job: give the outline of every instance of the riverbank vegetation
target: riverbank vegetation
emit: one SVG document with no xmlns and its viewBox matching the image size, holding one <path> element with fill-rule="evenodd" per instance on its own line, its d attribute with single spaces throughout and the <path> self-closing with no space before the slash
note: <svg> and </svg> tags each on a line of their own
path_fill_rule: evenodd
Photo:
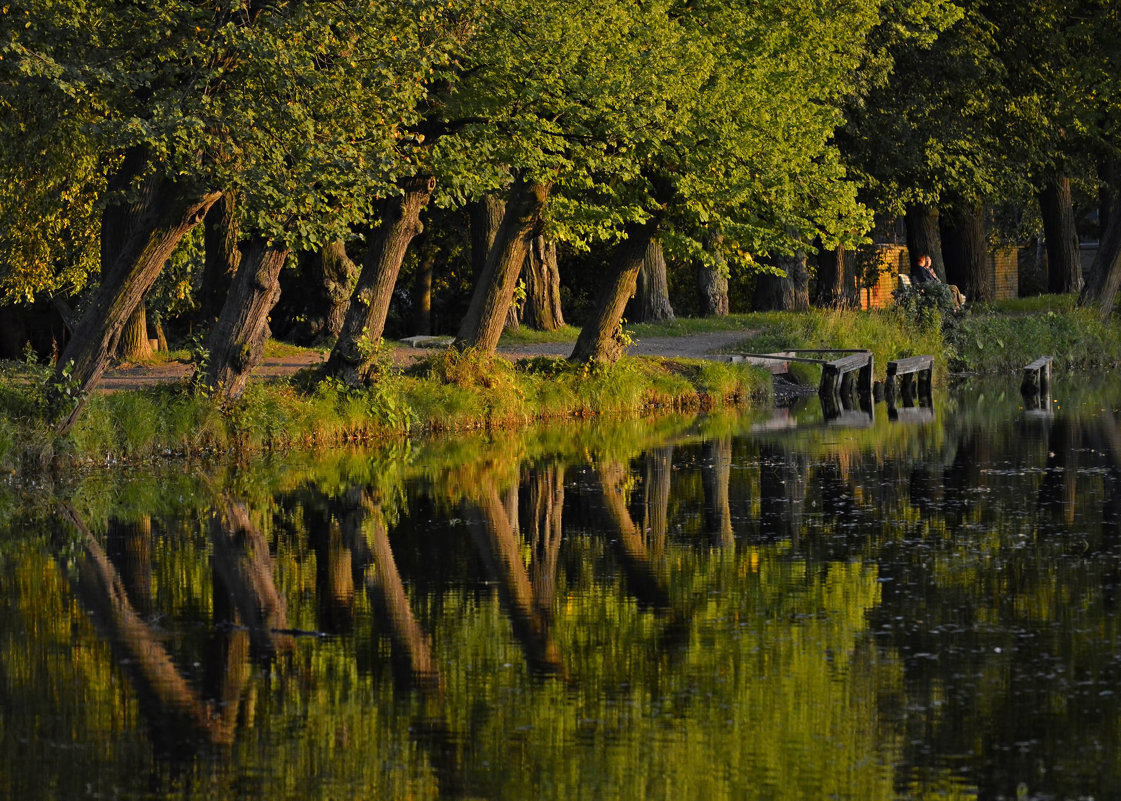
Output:
<svg viewBox="0 0 1121 801">
<path fill-rule="evenodd" d="M 471 350 L 443 349 L 404 369 L 393 366 L 387 350 L 379 353 L 377 380 L 364 387 L 352 387 L 314 366 L 290 378 L 253 381 L 237 399 L 216 399 L 190 378 L 150 388 L 93 394 L 75 426 L 66 435 L 55 431 L 47 387 L 52 373 L 36 363 L 7 363 L 0 378 L 0 465 L 5 471 L 32 472 L 78 465 L 126 464 L 160 459 L 211 456 L 242 459 L 268 451 L 313 449 L 413 438 L 435 433 L 516 428 L 538 421 L 651 415 L 664 411 L 769 404 L 772 376 L 766 370 L 714 360 L 625 357 L 611 365 L 580 365 L 561 358 L 539 357 L 512 361 Z M 1012 374 L 1041 354 L 1055 356 L 1057 370 L 1075 370 L 1121 364 L 1121 325 L 1076 308 L 1070 296 L 1047 297 L 973 307 L 961 312 L 906 311 L 904 306 L 878 311 L 813 310 L 805 313 L 769 312 L 628 328 L 627 337 L 672 336 L 717 331 L 743 331 L 743 339 L 725 349 L 730 353 L 767 352 L 806 348 L 866 348 L 873 351 L 879 379 L 888 360 L 927 353 L 936 357 L 936 381 L 943 382 L 954 373 Z M 792 371 L 804 384 L 815 385 L 818 379 L 815 367 L 799 365 Z M 279 344 L 270 348 L 291 353 L 292 347 Z"/>
</svg>

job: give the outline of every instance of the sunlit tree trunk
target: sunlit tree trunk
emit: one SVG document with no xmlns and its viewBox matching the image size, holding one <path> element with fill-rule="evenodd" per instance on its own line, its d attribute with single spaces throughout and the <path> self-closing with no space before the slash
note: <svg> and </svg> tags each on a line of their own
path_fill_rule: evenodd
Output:
<svg viewBox="0 0 1121 801">
<path fill-rule="evenodd" d="M 280 295 L 279 274 L 288 256 L 288 251 L 283 245 L 269 244 L 261 237 L 253 237 L 246 243 L 240 265 L 219 318 L 208 339 L 209 360 L 206 366 L 205 384 L 212 395 L 224 398 L 238 398 L 244 391 L 250 374 L 263 360 L 266 343 L 270 335 L 269 314 Z"/>
<path fill-rule="evenodd" d="M 855 279 L 848 270 L 845 249 L 839 245 L 834 248 L 820 247 L 817 256 L 816 292 L 813 301 L 820 308 L 855 308 L 860 304 L 856 290 Z"/>
<path fill-rule="evenodd" d="M 697 283 L 700 301 L 700 308 L 702 316 L 709 317 L 718 317 L 727 316 L 730 310 L 729 287 L 728 277 L 723 270 L 721 265 L 710 265 L 701 263 L 697 268 Z"/>
<path fill-rule="evenodd" d="M 538 236 L 533 239 L 523 270 L 526 289 L 526 298 L 521 310 L 520 323 L 533 330 L 556 331 L 564 325 L 560 293 L 560 277 L 555 243 L 547 241 L 544 236 Z"/>
<path fill-rule="evenodd" d="M 455 345 L 460 349 L 474 348 L 486 355 L 494 354 L 512 303 L 516 284 L 533 239 L 540 234 L 541 218 L 552 185 L 525 181 L 519 177 L 512 185 L 501 223 L 492 245 L 489 249 L 483 271 L 476 279 L 476 284 L 468 310 L 461 324 Z"/>
<path fill-rule="evenodd" d="M 626 239 L 614 257 L 611 273 L 606 284 L 600 290 L 595 308 L 582 328 L 574 349 L 569 358 L 571 362 L 614 364 L 623 354 L 624 346 L 618 337 L 625 307 L 634 292 L 638 274 L 644 262 L 647 249 L 657 230 L 659 222 L 655 217 L 643 223 L 628 226 Z"/>
<path fill-rule="evenodd" d="M 940 280 L 947 281 L 947 274 L 941 240 L 938 209 L 925 204 L 915 204 L 907 208 L 904 219 L 911 275 L 917 274 L 917 266 L 919 258 L 924 255 L 930 256 L 933 268 Z"/>
<path fill-rule="evenodd" d="M 1053 177 L 1038 193 L 1038 197 L 1045 235 L 1048 263 L 1048 291 L 1052 293 L 1079 293 L 1083 284 L 1078 235 L 1069 178 L 1061 174 Z"/>
<path fill-rule="evenodd" d="M 122 330 L 118 345 L 118 357 L 124 361 L 137 362 L 143 361 L 151 357 L 152 351 L 148 331 L 146 308 L 143 298 L 136 306 Z"/>
<path fill-rule="evenodd" d="M 423 229 L 419 215 L 428 202 L 436 183 L 431 176 L 420 176 L 405 183 L 402 195 L 384 200 L 381 207 L 381 224 L 372 234 L 360 277 L 352 295 L 343 325 L 326 365 L 326 372 L 353 386 L 364 384 L 372 377 L 374 347 L 381 340 L 394 287 L 408 246 Z"/>
<path fill-rule="evenodd" d="M 637 277 L 635 294 L 626 311 L 627 319 L 633 322 L 655 322 L 674 320 L 674 313 L 670 301 L 668 288 L 667 267 L 661 242 L 658 238 L 652 238 L 647 248 L 642 266 Z"/>
<path fill-rule="evenodd" d="M 152 285 L 176 246 L 191 229 L 200 223 L 221 193 L 195 193 L 154 178 L 146 182 L 142 190 L 147 200 L 134 218 L 130 230 L 111 265 L 103 274 L 97 291 L 74 330 L 72 337 L 59 359 L 52 383 L 52 401 L 64 414 L 55 428 L 58 433 L 69 431 L 84 405 L 84 394 L 92 389 L 103 373 L 128 318 Z M 75 396 L 78 402 L 67 403 Z"/>
</svg>

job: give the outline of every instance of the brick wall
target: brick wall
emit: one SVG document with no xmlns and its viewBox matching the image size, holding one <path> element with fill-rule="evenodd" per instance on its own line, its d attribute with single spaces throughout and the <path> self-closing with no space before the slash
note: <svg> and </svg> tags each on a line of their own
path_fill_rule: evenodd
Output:
<svg viewBox="0 0 1121 801">
<path fill-rule="evenodd" d="M 899 245 L 876 245 L 876 256 L 881 265 L 881 269 L 877 282 L 872 288 L 860 288 L 861 308 L 865 309 L 886 307 L 892 304 L 892 294 L 898 285 L 898 277 L 900 273 L 909 274 L 909 261 L 907 248 Z"/>
<path fill-rule="evenodd" d="M 898 245 L 876 245 L 877 255 L 883 266 L 877 282 L 873 287 L 860 289 L 861 307 L 865 309 L 886 307 L 892 304 L 892 293 L 898 285 L 898 274 L 909 274 L 910 267 L 907 247 Z M 1019 253 L 1017 247 L 1007 247 L 987 256 L 986 266 L 995 291 L 994 298 L 998 300 L 1018 298 L 1019 294 Z"/>
</svg>

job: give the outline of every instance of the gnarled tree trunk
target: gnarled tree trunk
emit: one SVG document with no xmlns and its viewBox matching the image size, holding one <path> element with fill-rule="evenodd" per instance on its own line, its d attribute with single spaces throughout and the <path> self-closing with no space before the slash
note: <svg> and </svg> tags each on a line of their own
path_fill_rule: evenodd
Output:
<svg viewBox="0 0 1121 801">
<path fill-rule="evenodd" d="M 244 249 L 241 262 L 218 320 L 208 339 L 209 359 L 206 369 L 205 383 L 210 393 L 218 397 L 237 398 L 243 393 L 250 373 L 263 360 L 265 345 L 271 333 L 267 319 L 280 294 L 279 275 L 289 252 L 283 245 L 271 244 L 258 236 L 250 239 Z"/>
<path fill-rule="evenodd" d="M 122 330 L 118 345 L 117 353 L 119 358 L 125 361 L 136 362 L 148 359 L 152 353 L 148 332 L 146 308 L 145 301 L 141 300 L 136 306 Z"/>
<path fill-rule="evenodd" d="M 906 209 L 904 219 L 911 275 L 916 275 L 919 258 L 924 255 L 930 256 L 935 273 L 943 281 L 948 280 L 941 241 L 938 209 L 925 204 L 915 204 Z"/>
<path fill-rule="evenodd" d="M 103 272 L 98 291 L 75 328 L 71 339 L 58 361 L 53 383 L 52 399 L 58 407 L 68 398 L 75 399 L 56 427 L 58 434 L 70 430 L 84 404 L 84 396 L 100 378 L 117 343 L 122 329 L 139 302 L 148 291 L 174 249 L 185 235 L 204 218 L 209 209 L 221 196 L 221 192 L 194 192 L 154 177 L 145 183 L 143 192 L 147 200 L 133 218 L 129 234 L 122 243 L 110 267 Z"/>
<path fill-rule="evenodd" d="M 533 240 L 523 268 L 526 287 L 526 299 L 521 311 L 520 323 L 534 330 L 555 331 L 564 325 L 560 294 L 560 280 L 555 243 L 547 241 L 543 236 L 537 236 Z"/>
<path fill-rule="evenodd" d="M 419 218 L 435 187 L 435 177 L 419 176 L 407 182 L 402 195 L 382 201 L 381 225 L 373 234 L 358 282 L 354 290 L 339 337 L 329 357 L 326 371 L 354 387 L 369 381 L 372 367 L 372 347 L 381 339 L 390 302 L 404 256 L 412 239 L 424 229 Z"/>
<path fill-rule="evenodd" d="M 651 240 L 646 252 L 643 263 L 637 278 L 635 295 L 626 310 L 627 318 L 634 322 L 653 322 L 674 320 L 674 315 L 668 292 L 667 268 L 661 242 L 656 238 Z"/>
<path fill-rule="evenodd" d="M 706 317 L 719 316 L 726 316 L 730 313 L 729 286 L 728 277 L 725 269 L 725 264 L 718 251 L 719 240 L 708 242 L 709 249 L 713 251 L 716 259 L 713 265 L 699 264 L 697 270 L 697 277 L 701 314 Z"/>
<path fill-rule="evenodd" d="M 642 268 L 649 243 L 656 234 L 660 220 L 652 218 L 643 223 L 633 223 L 628 226 L 626 239 L 615 256 L 611 274 L 606 285 L 600 289 L 595 309 L 583 326 L 573 351 L 568 359 L 573 362 L 614 364 L 623 354 L 624 346 L 618 336 L 626 304 L 634 292 L 638 274 Z"/>
<path fill-rule="evenodd" d="M 1048 263 L 1048 290 L 1052 293 L 1079 293 L 1083 284 L 1078 238 L 1069 178 L 1061 174 L 1052 177 L 1038 193 L 1038 197 L 1044 229 Z"/>
<path fill-rule="evenodd" d="M 995 290 L 987 265 L 987 248 L 983 205 L 978 202 L 962 201 L 955 206 L 953 211 L 942 216 L 941 230 L 946 268 L 946 281 L 958 286 L 970 300 L 985 302 L 994 299 Z"/>
<path fill-rule="evenodd" d="M 757 280 L 754 301 L 754 307 L 758 310 L 802 311 L 809 310 L 809 276 L 806 264 L 806 256 L 802 250 L 792 255 L 775 256 L 771 262 L 784 271 L 785 275 L 760 274 Z"/>
<path fill-rule="evenodd" d="M 1082 292 L 1079 303 L 1083 306 L 1096 306 L 1103 318 L 1108 316 L 1113 310 L 1118 292 L 1121 287 L 1121 214 L 1118 210 L 1117 198 L 1121 191 L 1121 165 L 1114 163 L 1101 170 L 1107 180 L 1102 192 L 1102 203 L 1103 227 L 1096 256 L 1090 268 L 1088 280 Z"/>
<path fill-rule="evenodd" d="M 541 216 L 552 185 L 526 181 L 520 178 L 512 185 L 502 220 L 492 245 L 488 251 L 484 269 L 479 275 L 469 308 L 462 322 L 455 344 L 460 349 L 474 348 L 488 356 L 494 353 L 506 321 L 518 278 L 533 239 L 540 234 Z"/>
<path fill-rule="evenodd" d="M 280 337 L 297 344 L 309 345 L 327 338 L 337 337 L 341 331 L 353 288 L 358 277 L 359 269 L 347 254 L 344 240 L 335 240 L 324 245 L 315 251 L 300 253 L 296 270 L 281 272 L 281 297 L 272 315 L 275 329 Z"/>
</svg>

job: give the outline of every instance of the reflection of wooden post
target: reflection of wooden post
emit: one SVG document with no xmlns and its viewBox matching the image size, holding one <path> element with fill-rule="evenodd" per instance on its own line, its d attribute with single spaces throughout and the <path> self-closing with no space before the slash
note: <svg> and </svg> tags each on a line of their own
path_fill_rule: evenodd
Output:
<svg viewBox="0 0 1121 801">
<path fill-rule="evenodd" d="M 203 702 L 189 682 L 179 673 L 160 636 L 151 629 L 130 604 L 121 579 L 103 550 L 73 509 L 67 506 L 62 509 L 62 514 L 82 535 L 84 550 L 73 584 L 76 594 L 89 611 L 96 626 L 112 647 L 116 660 L 128 675 L 156 743 L 169 750 L 181 748 L 186 742 L 199 741 L 227 744 L 232 741 L 233 726 L 214 714 L 211 707 Z"/>
<path fill-rule="evenodd" d="M 671 473 L 673 446 L 669 445 L 652 450 L 645 455 L 645 492 L 643 533 L 646 537 L 647 549 L 653 559 L 660 559 L 664 553 L 668 531 L 668 512 L 671 483 Z"/>
<path fill-rule="evenodd" d="M 285 603 L 276 588 L 273 576 L 273 565 L 267 542 L 262 534 L 251 522 L 247 508 L 243 503 L 225 497 L 221 507 L 210 519 L 209 531 L 212 544 L 214 572 L 229 595 L 229 600 L 244 625 L 249 629 L 252 652 L 256 658 L 268 665 L 275 657 L 278 649 L 291 646 L 290 640 L 278 636 L 279 631 L 287 628 Z"/>
<path fill-rule="evenodd" d="M 107 531 L 106 551 L 127 589 L 129 600 L 139 614 L 148 617 L 152 611 L 151 552 L 152 525 L 150 515 L 142 515 L 137 520 L 127 521 L 110 518 Z"/>
<path fill-rule="evenodd" d="M 520 552 L 519 542 L 496 489 L 484 490 L 482 496 L 475 504 L 469 504 L 468 517 L 474 537 L 482 557 L 498 586 L 512 624 L 514 633 L 521 644 L 530 668 L 540 673 L 565 675 L 566 671 L 555 643 L 551 637 L 547 621 L 539 613 L 530 580 Z"/>
<path fill-rule="evenodd" d="M 702 482 L 705 499 L 705 527 L 714 540 L 714 544 L 724 547 L 734 547 L 734 534 L 731 520 L 730 497 L 730 477 L 732 441 L 730 435 L 714 440 L 709 440 L 704 443 L 702 450 Z"/>
</svg>

